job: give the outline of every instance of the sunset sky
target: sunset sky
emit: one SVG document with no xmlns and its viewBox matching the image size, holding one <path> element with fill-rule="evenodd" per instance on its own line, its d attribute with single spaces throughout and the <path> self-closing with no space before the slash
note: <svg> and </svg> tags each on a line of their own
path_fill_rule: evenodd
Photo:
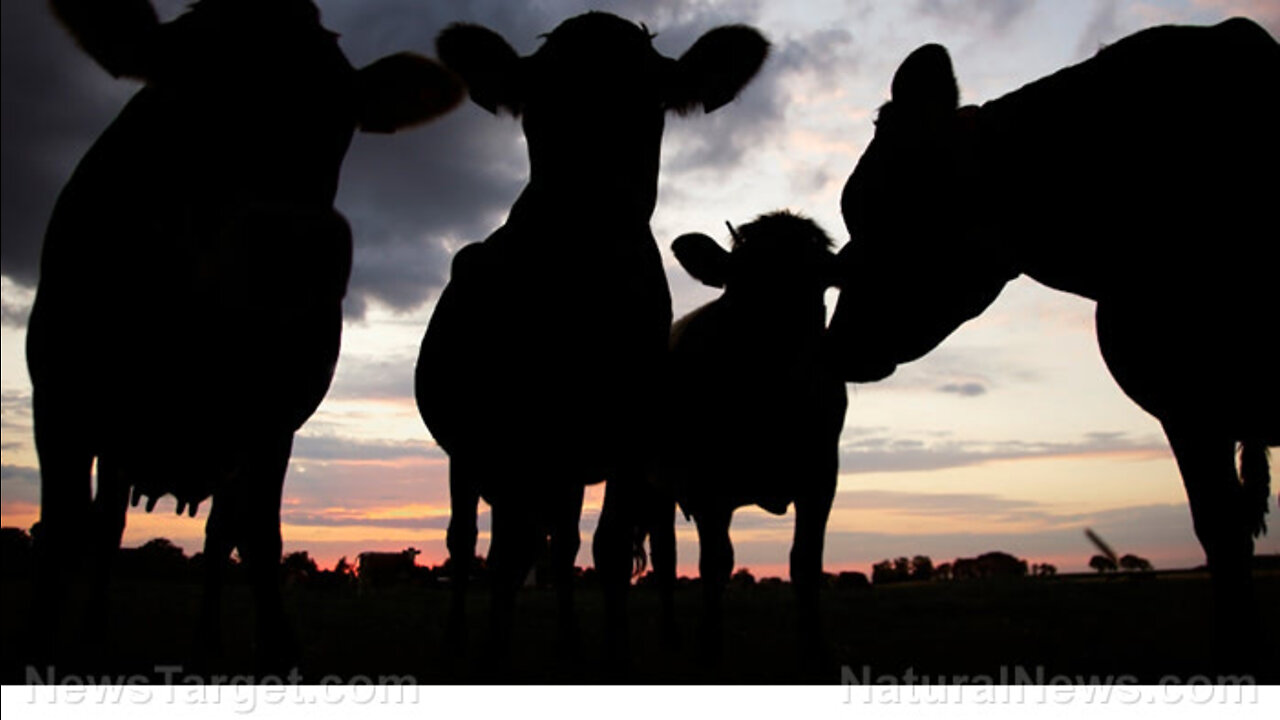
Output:
<svg viewBox="0 0 1280 720">
<path fill-rule="evenodd" d="M 1082 534 L 1090 526 L 1122 553 L 1145 555 L 1158 569 L 1203 563 L 1176 468 L 1158 423 L 1123 396 L 1103 366 L 1093 334 L 1093 303 L 1018 278 L 982 317 L 965 325 L 933 353 L 878 384 L 853 386 L 841 446 L 841 478 L 827 538 L 826 568 L 864 570 L 880 558 L 926 554 L 938 562 L 998 549 L 1066 571 L 1083 571 L 1093 550 Z M 529 54 L 559 21 L 589 9 L 607 10 L 647 25 L 660 52 L 677 57 L 706 29 L 741 22 L 758 27 L 775 45 L 764 70 L 736 102 L 713 115 L 669 119 L 653 230 L 665 254 L 677 317 L 714 297 L 677 267 L 667 247 L 681 233 L 699 230 L 721 238 L 726 218 L 736 223 L 785 207 L 811 216 L 842 244 L 847 238 L 839 212 L 840 190 L 872 135 L 872 120 L 898 63 L 919 44 L 939 41 L 951 50 L 964 103 L 981 103 L 1093 54 L 1103 45 L 1154 23 L 1213 23 L 1233 15 L 1248 15 L 1280 35 L 1280 2 L 1261 0 L 1184 0 L 1061 2 L 914 0 L 595 2 L 549 0 L 537 3 L 406 0 L 323 0 L 316 3 L 354 65 L 406 48 L 433 56 L 434 36 L 451 20 L 482 23 L 501 33 L 521 54 Z M 358 136 L 346 160 L 337 205 L 353 224 L 356 246 L 342 353 L 332 391 L 298 436 L 285 488 L 283 531 L 286 550 L 306 549 L 325 566 L 364 550 L 420 548 L 419 564 L 442 563 L 448 512 L 447 461 L 419 420 L 411 386 L 418 345 L 447 275 L 451 253 L 497 228 L 528 176 L 520 124 L 468 104 L 443 120 L 396 136 Z M 3 3 L 3 148 L 2 505 L 2 525 L 28 527 L 38 519 L 39 487 L 23 344 L 42 237 L 56 195 L 85 151 L 137 88 L 111 78 L 77 50 L 40 1 Z M 738 566 L 785 578 L 792 519 L 742 509 L 732 527 Z M 164 535 L 193 552 L 201 547 L 206 504 L 197 520 L 173 517 L 174 500 L 166 497 L 152 515 L 132 510 L 125 545 Z M 590 546 L 603 486 L 589 489 L 579 564 L 590 565 Z M 696 573 L 697 543 L 693 526 L 680 519 L 681 572 Z M 1280 553 L 1279 529 L 1259 542 L 1258 552 Z M 187 2 L 157 0 L 163 18 L 176 16 Z M 555 462 L 556 446 L 528 464 Z M 487 547 L 487 514 L 482 517 L 481 552 Z"/>
</svg>

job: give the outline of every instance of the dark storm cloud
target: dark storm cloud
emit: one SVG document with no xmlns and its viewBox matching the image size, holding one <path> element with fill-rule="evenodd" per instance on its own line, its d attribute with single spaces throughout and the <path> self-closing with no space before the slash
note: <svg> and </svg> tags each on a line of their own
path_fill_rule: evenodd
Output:
<svg viewBox="0 0 1280 720">
<path fill-rule="evenodd" d="M 1013 440 L 990 443 L 941 439 L 922 440 L 911 438 L 893 438 L 881 435 L 846 438 L 840 447 L 841 469 L 843 473 L 926 471 L 948 468 L 967 467 L 995 461 L 1061 457 L 1083 457 L 1106 453 L 1127 453 L 1161 455 L 1169 453 L 1167 444 L 1157 439 L 1133 439 L 1123 432 L 1088 433 L 1081 440 L 1064 442 L 1033 442 Z"/>
<path fill-rule="evenodd" d="M 102 131 L 137 85 L 113 80 L 77 49 L 52 16 L 44 2 L 28 1 L 0 3 L 0 65 L 2 133 L 0 172 L 0 272 L 22 285 L 31 285 L 35 282 L 41 238 L 58 192 L 93 139 Z"/>
<path fill-rule="evenodd" d="M 373 298 L 403 311 L 418 306 L 446 281 L 452 250 L 462 243 L 481 240 L 500 224 L 527 177 L 527 162 L 518 122 L 508 117 L 494 117 L 469 103 L 450 116 L 427 127 L 389 138 L 358 137 L 346 162 L 338 205 L 350 218 L 358 242 L 347 310 L 350 317 L 361 317 L 366 301 Z M 327 25 L 343 33 L 343 47 L 356 65 L 405 48 L 434 54 L 434 36 L 452 21 L 480 23 L 503 35 L 522 56 L 537 51 L 541 36 L 567 18 L 592 8 L 607 11 L 646 25 L 655 35 L 655 47 L 667 56 L 679 57 L 706 31 L 720 25 L 756 22 L 759 3 L 737 3 L 730 6 L 693 1 L 653 4 L 635 1 L 530 4 L 498 2 L 424 3 L 407 0 L 391 0 L 375 3 L 323 3 Z M 663 168 L 678 192 L 679 173 L 710 168 L 723 172 L 739 165 L 747 152 L 781 127 L 786 105 L 783 81 L 792 75 L 840 63 L 851 37 L 842 30 L 825 30 L 800 38 L 774 38 L 774 55 L 738 101 L 712 115 L 671 121 L 666 139 L 676 150 Z"/>
<path fill-rule="evenodd" d="M 451 251 L 463 243 L 483 239 L 502 220 L 528 174 L 518 121 L 491 116 L 469 103 L 447 119 L 390 137 L 357 137 L 346 161 L 337 205 L 351 221 L 357 242 L 347 311 L 359 319 L 372 298 L 399 310 L 417 307 L 446 281 Z M 28 287 L 35 281 L 40 239 L 57 194 L 75 164 L 137 87 L 111 78 L 79 51 L 53 20 L 42 1 L 3 4 L 3 274 Z M 743 3 L 730 7 L 696 1 L 666 3 L 657 8 L 637 0 L 596 3 L 423 2 L 416 0 L 357 2 L 319 1 L 326 26 L 342 35 L 340 43 L 354 65 L 363 66 L 387 54 L 407 49 L 433 55 L 435 34 L 453 20 L 481 23 L 504 35 L 522 55 L 536 51 L 544 34 L 564 19 L 592 8 L 610 11 L 648 25 L 656 33 L 658 49 L 674 57 L 685 51 L 699 35 L 717 25 L 756 20 L 759 4 Z M 817 63 L 845 42 L 839 31 L 776 45 L 773 66 L 742 101 L 706 121 L 672 132 L 689 145 L 675 164 L 678 168 L 735 166 L 751 143 L 778 125 L 783 107 L 777 97 L 780 74 Z M 168 0 L 157 4 L 164 19 L 173 17 L 184 3 Z M 5 306 L 6 322 L 19 320 L 18 312 Z M 705 135 L 716 140 L 701 145 L 691 140 Z"/>
<path fill-rule="evenodd" d="M 347 308 L 349 318 L 361 318 L 368 300 L 375 299 L 401 311 L 419 306 L 445 283 L 452 251 L 462 244 L 483 239 L 501 223 L 527 177 L 527 161 L 518 121 L 505 116 L 495 117 L 469 103 L 451 115 L 429 126 L 391 137 L 358 137 L 346 161 L 338 205 L 351 221 L 358 242 Z M 424 3 L 411 0 L 385 0 L 375 3 L 321 3 L 327 25 L 343 34 L 343 48 L 358 66 L 388 53 L 409 49 L 434 55 L 434 37 L 449 23 L 459 21 L 481 24 L 498 32 L 523 56 L 537 51 L 541 37 L 565 19 L 591 9 L 605 10 L 647 25 L 656 34 L 655 47 L 673 58 L 688 49 L 700 34 L 718 25 L 755 21 L 759 4 L 743 3 L 730 8 L 696 1 L 667 3 L 657 7 L 636 0 L 593 3 L 572 1 L 541 4 L 494 2 Z M 710 144 L 695 144 L 667 165 L 675 170 L 711 166 L 726 168 L 737 165 L 746 149 L 782 118 L 774 83 L 765 82 L 766 90 L 749 95 L 709 120 L 674 124 L 667 138 L 677 144 L 695 137 L 715 137 Z M 839 43 L 839 33 L 822 33 L 811 51 L 783 50 L 784 66 L 794 69 Z"/>
</svg>

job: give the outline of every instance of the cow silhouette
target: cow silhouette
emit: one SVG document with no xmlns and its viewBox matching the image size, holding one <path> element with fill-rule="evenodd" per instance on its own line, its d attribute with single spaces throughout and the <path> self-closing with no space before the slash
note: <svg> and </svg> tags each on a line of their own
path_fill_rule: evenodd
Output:
<svg viewBox="0 0 1280 720">
<path fill-rule="evenodd" d="M 54 623 L 67 578 L 60 568 L 80 568 L 84 558 L 102 588 L 110 557 L 120 545 L 131 487 L 134 505 L 145 495 L 149 511 L 164 493 L 176 496 L 179 515 L 213 495 L 206 533 L 207 586 L 202 627 L 208 641 L 216 640 L 220 574 L 233 548 L 238 548 L 253 579 L 260 660 L 275 663 L 293 654 L 278 594 L 281 492 L 294 433 L 314 411 L 328 389 L 339 351 L 344 296 L 351 263 L 351 231 L 333 205 L 342 160 L 355 129 L 387 133 L 444 113 L 462 99 L 461 83 L 435 62 L 409 53 L 390 56 L 358 71 L 350 65 L 309 0 L 201 0 L 173 21 L 162 23 L 145 0 L 102 2 L 56 0 L 53 9 L 84 50 L 110 73 L 146 83 L 82 159 L 57 202 L 45 236 L 37 295 L 30 319 L 27 347 L 41 477 L 42 612 Z M 90 488 L 96 458 L 97 488 Z"/>
<path fill-rule="evenodd" d="M 1145 30 L 1104 48 L 1094 57 L 978 107 L 961 107 L 948 53 L 938 45 L 923 46 L 905 60 L 892 81 L 892 99 L 880 109 L 875 135 L 845 188 L 841 206 L 852 240 L 841 253 L 846 283 L 830 328 L 841 372 L 849 381 L 875 381 L 933 348 L 964 321 L 983 312 L 1009 280 L 1022 273 L 1046 285 L 1096 301 L 1097 336 L 1105 363 L 1124 392 L 1163 424 L 1188 493 L 1194 526 L 1212 571 L 1220 636 L 1246 645 L 1258 626 L 1250 573 L 1253 537 L 1263 530 L 1270 483 L 1266 447 L 1280 443 L 1280 385 L 1267 333 L 1280 311 L 1274 280 L 1280 248 L 1275 239 L 1275 198 L 1280 195 L 1280 47 L 1268 33 L 1244 18 L 1210 27 L 1165 26 Z M 1242 444 L 1239 471 L 1232 454 Z"/>
<path fill-rule="evenodd" d="M 824 536 L 837 485 L 839 439 L 847 405 L 846 387 L 823 357 L 826 316 L 823 293 L 836 282 L 836 259 L 829 236 L 811 220 L 786 212 L 776 212 L 733 230 L 732 253 L 702 233 L 682 235 L 671 246 L 679 262 L 693 277 L 708 286 L 725 288 L 722 296 L 681 318 L 671 329 L 667 427 L 659 488 L 674 493 L 683 511 L 696 521 L 700 545 L 700 571 L 705 603 L 704 650 L 713 656 L 721 650 L 722 596 L 735 564 L 729 529 L 734 510 L 752 504 L 779 516 L 795 505 L 795 527 L 790 559 L 792 585 L 796 593 L 803 662 L 821 661 L 822 640 L 819 607 Z M 661 587 L 669 593 L 674 577 L 672 510 L 670 504 L 653 522 L 650 532 L 655 543 L 654 566 Z"/>
<path fill-rule="evenodd" d="M 730 102 L 758 71 L 769 45 L 757 31 L 740 25 L 707 31 L 678 61 L 657 53 L 645 28 L 607 13 L 592 12 L 561 22 L 534 54 L 521 58 L 500 35 L 480 26 L 457 24 L 443 31 L 436 42 L 440 60 L 464 79 L 476 104 L 494 113 L 504 111 L 521 118 L 528 147 L 531 177 L 502 226 L 484 241 L 460 249 L 422 344 L 416 371 L 416 397 L 425 424 L 450 458 L 451 519 L 447 541 L 456 574 L 452 631 L 461 631 L 468 565 L 474 554 L 478 497 L 492 506 L 491 567 L 494 643 L 506 648 L 514 593 L 548 533 L 559 587 L 562 637 L 572 643 L 572 565 L 580 544 L 578 529 L 584 486 L 608 479 L 611 488 L 594 541 L 595 563 L 608 589 L 609 647 L 620 653 L 625 632 L 623 599 L 630 576 L 631 523 L 626 488 L 640 484 L 650 460 L 660 374 L 671 318 L 670 299 L 661 259 L 649 226 L 656 199 L 661 140 L 666 112 L 712 111 Z"/>
</svg>

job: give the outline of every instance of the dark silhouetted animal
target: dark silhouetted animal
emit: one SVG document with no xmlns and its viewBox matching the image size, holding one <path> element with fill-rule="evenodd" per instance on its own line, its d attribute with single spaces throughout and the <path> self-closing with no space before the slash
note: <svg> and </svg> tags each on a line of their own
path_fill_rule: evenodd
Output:
<svg viewBox="0 0 1280 720">
<path fill-rule="evenodd" d="M 684 512 L 696 521 L 700 542 L 700 571 L 704 589 L 708 651 L 719 652 L 723 591 L 735 564 L 728 528 L 735 509 L 755 504 L 772 514 L 782 514 L 795 503 L 795 533 L 790 559 L 792 585 L 797 595 L 803 651 L 820 648 L 819 597 L 825 529 L 837 485 L 839 439 L 847 404 L 845 385 L 822 359 L 826 319 L 824 293 L 836 280 L 836 261 L 828 236 L 812 221 L 783 211 L 763 216 L 733 232 L 732 253 L 704 234 L 687 234 L 673 242 L 673 251 L 684 269 L 705 285 L 725 288 L 722 296 L 692 312 L 673 325 L 670 342 L 667 429 L 659 487 L 673 490 Z M 668 577 L 666 588 L 674 583 L 674 559 L 655 551 L 655 572 Z M 661 517 L 668 525 L 651 531 L 655 539 L 672 532 L 670 505 Z"/>
<path fill-rule="evenodd" d="M 595 11 L 562 22 L 533 55 L 520 58 L 502 37 L 483 27 L 461 24 L 445 29 L 436 42 L 441 60 L 465 79 L 474 102 L 492 112 L 506 111 L 522 119 L 530 159 L 530 179 L 503 225 L 486 240 L 461 249 L 423 340 L 416 373 L 416 398 L 426 426 L 450 456 L 451 520 L 447 542 L 460 581 L 475 547 L 477 498 L 484 497 L 492 505 L 493 537 L 490 553 L 495 609 L 495 640 L 504 647 L 512 599 L 543 538 L 550 533 L 554 563 L 567 589 L 579 543 L 578 528 L 583 486 L 607 479 L 616 490 L 606 502 L 594 544 L 596 565 L 609 589 L 609 624 L 614 642 L 622 639 L 622 600 L 631 569 L 629 504 L 622 486 L 640 483 L 650 451 L 671 309 L 662 262 L 648 224 L 656 202 L 660 146 L 666 112 L 712 111 L 730 102 L 758 71 L 769 45 L 756 30 L 738 25 L 708 31 L 677 61 L 658 54 L 645 27 Z M 562 592 L 562 628 L 572 621 L 568 589 Z M 458 614 L 466 583 L 455 582 Z M 451 627 L 462 628 L 460 613 Z"/>
<path fill-rule="evenodd" d="M 461 101 L 459 80 L 431 60 L 410 54 L 392 55 L 358 71 L 350 65 L 309 0 L 202 0 L 171 22 L 161 23 L 146 0 L 103 2 L 55 0 L 53 8 L 82 47 L 109 72 L 146 83 L 83 158 L 59 197 L 47 230 L 27 345 L 41 477 L 41 514 L 45 609 L 56 614 L 57 568 L 86 561 L 103 576 L 122 535 L 129 497 L 176 495 L 179 514 L 214 496 L 204 547 L 209 576 L 204 629 L 216 634 L 219 576 L 233 548 L 238 548 L 254 580 L 261 657 L 282 659 L 289 651 L 278 595 L 281 491 L 294 434 L 327 392 L 340 349 L 341 309 L 353 254 L 349 227 L 333 206 L 342 161 L 355 128 L 385 133 L 433 117 Z M 91 492 L 91 471 L 97 459 L 97 492 Z"/>
<path fill-rule="evenodd" d="M 415 576 L 416 557 L 421 552 L 413 547 L 397 552 L 363 552 L 358 555 L 357 573 L 361 589 L 382 587 L 399 583 L 407 582 Z"/>
<path fill-rule="evenodd" d="M 1249 564 L 1255 535 L 1263 531 L 1269 480 L 1266 446 L 1280 443 L 1280 385 L 1268 330 L 1280 314 L 1275 204 L 1280 194 L 1280 44 L 1249 20 L 1233 19 L 1212 27 L 1161 27 L 1145 30 L 1102 49 L 1095 57 L 978 107 L 961 107 L 948 53 L 938 45 L 923 46 L 908 57 L 892 80 L 892 99 L 880 110 L 876 133 L 844 190 L 842 208 L 852 241 L 841 253 L 846 283 L 830 328 L 845 380 L 876 381 L 936 346 L 960 324 L 985 310 L 1008 280 L 1022 273 L 1048 286 L 1095 300 L 1098 341 L 1106 364 L 1124 392 L 1162 423 L 1184 479 L 1195 528 L 1213 575 L 1223 636 L 1245 641 L 1256 628 Z M 1237 442 L 1243 445 L 1238 472 L 1233 459 Z"/>
</svg>

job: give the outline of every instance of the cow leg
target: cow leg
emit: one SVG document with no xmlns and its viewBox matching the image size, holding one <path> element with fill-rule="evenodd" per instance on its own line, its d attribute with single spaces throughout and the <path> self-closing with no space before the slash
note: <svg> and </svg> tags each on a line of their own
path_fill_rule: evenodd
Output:
<svg viewBox="0 0 1280 720">
<path fill-rule="evenodd" d="M 699 536 L 700 550 L 699 568 L 702 583 L 704 607 L 703 613 L 702 650 L 710 660 L 719 660 L 723 652 L 723 595 L 734 566 L 734 553 L 729 534 L 733 509 L 726 507 L 711 507 L 701 512 L 695 519 Z"/>
<path fill-rule="evenodd" d="M 467 627 L 466 616 L 466 599 L 478 535 L 477 522 L 477 507 L 479 500 L 479 480 L 470 471 L 470 467 L 465 461 L 451 456 L 449 470 L 449 477 L 451 512 L 447 533 L 447 546 L 449 553 L 451 569 L 451 602 L 445 638 L 454 651 L 460 651 L 465 645 Z"/>
<path fill-rule="evenodd" d="M 491 584 L 490 657 L 494 664 L 493 671 L 497 677 L 502 677 L 508 670 L 516 593 L 526 578 L 541 544 L 538 533 L 536 513 L 527 499 L 514 492 L 491 505 L 492 535 L 488 560 Z"/>
<path fill-rule="evenodd" d="M 293 440 L 291 432 L 257 439 L 237 480 L 240 486 L 233 521 L 237 526 L 238 543 L 252 587 L 256 612 L 255 634 L 258 645 L 258 661 L 266 672 L 287 672 L 293 668 L 297 659 L 296 641 L 286 621 L 281 597 L 279 573 L 282 554 L 280 515 L 283 487 Z"/>
<path fill-rule="evenodd" d="M 76 423 L 77 410 L 74 404 L 63 401 L 40 388 L 33 393 L 33 413 L 36 446 L 40 468 L 40 522 L 33 530 L 36 571 L 33 596 L 32 625 L 34 654 L 41 665 L 54 665 L 56 670 L 63 671 L 59 664 L 67 661 L 63 639 L 71 582 L 80 576 L 91 510 L 93 453 L 86 432 Z"/>
<path fill-rule="evenodd" d="M 579 527 L 585 487 L 578 483 L 567 483 L 554 494 L 548 513 L 550 520 L 550 543 L 551 563 L 557 596 L 558 628 L 559 649 L 563 655 L 570 657 L 576 656 L 579 649 L 579 639 L 576 615 L 574 609 L 574 577 L 575 563 L 581 544 Z"/>
<path fill-rule="evenodd" d="M 1205 551 L 1210 572 L 1214 599 L 1215 636 L 1223 661 L 1234 664 L 1247 663 L 1262 650 L 1250 638 L 1257 638 L 1260 622 L 1251 573 L 1253 542 L 1250 530 L 1248 500 L 1239 481 L 1234 459 L 1235 443 L 1230 439 L 1207 432 L 1198 426 L 1165 421 L 1164 427 L 1178 464 L 1189 499 L 1195 533 Z"/>
<path fill-rule="evenodd" d="M 200 619 L 196 637 L 196 663 L 200 670 L 208 670 L 208 665 L 222 654 L 222 589 L 227 565 L 232 551 L 238 542 L 233 519 L 237 515 L 239 483 L 238 476 L 224 486 L 220 487 L 211 501 L 210 513 L 206 523 L 203 553 L 203 590 Z"/>
<path fill-rule="evenodd" d="M 836 488 L 836 479 L 834 475 L 825 481 L 820 489 L 797 497 L 795 503 L 795 522 L 793 543 L 790 555 L 790 571 L 793 588 L 796 595 L 801 659 L 801 666 L 817 669 L 826 663 L 821 618 L 820 596 L 823 574 L 823 553 L 826 528 Z"/>
<path fill-rule="evenodd" d="M 634 566 L 633 559 L 638 493 L 644 480 L 624 473 L 607 480 L 601 514 L 593 540 L 593 558 L 605 596 L 605 646 L 611 671 L 624 672 L 629 661 L 629 628 L 627 614 L 627 598 Z"/>
<path fill-rule="evenodd" d="M 105 642 L 110 619 L 109 584 L 111 570 L 120 546 L 126 522 L 130 486 L 121 475 L 113 461 L 99 457 L 97 472 L 97 490 L 92 503 L 91 547 L 88 554 L 90 561 L 90 588 L 89 602 L 86 612 L 85 636 L 92 644 Z"/>
<path fill-rule="evenodd" d="M 677 554 L 675 532 L 676 500 L 670 494 L 655 487 L 647 487 L 645 493 L 647 500 L 645 511 L 650 547 L 651 564 L 661 600 L 661 619 L 664 641 L 668 647 L 676 647 L 679 638 L 674 609 L 674 591 L 676 576 Z"/>
</svg>

